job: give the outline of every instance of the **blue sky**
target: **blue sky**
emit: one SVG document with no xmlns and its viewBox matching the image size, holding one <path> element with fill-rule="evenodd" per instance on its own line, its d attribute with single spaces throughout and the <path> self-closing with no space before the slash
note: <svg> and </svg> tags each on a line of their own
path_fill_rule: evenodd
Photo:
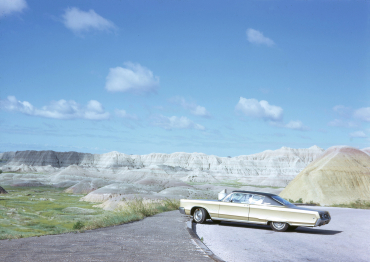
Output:
<svg viewBox="0 0 370 262">
<path fill-rule="evenodd" d="M 113 1 L 60 1 L 0 0 L 0 151 L 37 150 L 75 151 L 97 153 L 116 151 L 131 154 L 186 152 L 199 152 L 222 156 L 244 155 L 282 147 L 305 148 L 315 145 L 325 148 L 336 145 L 348 145 L 361 148 L 370 147 L 370 7 L 367 1 Z"/>
</svg>

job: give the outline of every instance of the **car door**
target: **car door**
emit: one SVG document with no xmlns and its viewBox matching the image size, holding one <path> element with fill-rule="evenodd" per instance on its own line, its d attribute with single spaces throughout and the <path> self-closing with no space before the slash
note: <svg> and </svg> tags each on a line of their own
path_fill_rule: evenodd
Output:
<svg viewBox="0 0 370 262">
<path fill-rule="evenodd" d="M 267 197 L 262 195 L 254 194 L 253 194 L 251 198 L 249 200 L 249 209 L 250 207 L 249 216 L 249 220 L 250 222 L 259 223 L 265 223 L 273 218 L 281 217 L 281 213 L 285 211 L 283 206 L 279 204 L 274 201 L 272 201 Z M 279 220 L 272 220 L 273 221 L 281 221 Z"/>
<path fill-rule="evenodd" d="M 233 193 L 231 197 L 220 202 L 219 209 L 219 218 L 226 219 L 235 220 L 246 221 L 248 220 L 249 212 L 249 207 L 248 200 L 250 196 L 250 194 L 240 193 Z"/>
</svg>

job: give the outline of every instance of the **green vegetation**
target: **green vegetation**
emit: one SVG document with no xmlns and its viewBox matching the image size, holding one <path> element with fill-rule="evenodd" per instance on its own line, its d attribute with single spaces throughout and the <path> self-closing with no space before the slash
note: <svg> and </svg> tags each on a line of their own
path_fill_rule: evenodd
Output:
<svg viewBox="0 0 370 262">
<path fill-rule="evenodd" d="M 245 186 L 255 187 L 260 188 L 272 188 L 277 189 L 281 187 L 267 186 L 255 185 L 247 184 L 240 182 L 239 182 L 236 180 L 227 180 L 229 181 L 224 181 L 217 183 L 211 183 L 212 185 L 219 186 L 226 186 L 238 188 Z M 199 185 L 210 184 L 207 182 L 187 182 L 188 184 L 193 185 Z"/>
<path fill-rule="evenodd" d="M 291 200 L 293 199 L 288 199 L 289 202 L 295 204 L 306 204 L 320 206 L 320 204 L 318 203 L 316 203 L 311 200 L 310 202 L 306 202 L 304 203 L 301 197 L 300 199 L 296 200 L 298 201 Z"/>
<path fill-rule="evenodd" d="M 25 188 L 17 187 L 5 187 L 9 194 L 0 196 L 0 239 L 5 239 L 18 238 L 51 234 L 57 234 L 88 229 L 92 229 L 120 224 L 138 220 L 162 212 L 178 209 L 179 205 L 179 201 L 175 200 L 167 200 L 159 202 L 150 202 L 146 203 L 141 199 L 136 199 L 132 201 L 126 201 L 125 207 L 118 211 L 105 211 L 99 208 L 93 207 L 94 203 L 90 203 L 78 200 L 84 195 L 71 194 L 63 192 L 63 189 L 50 187 Z"/>
<path fill-rule="evenodd" d="M 330 205 L 333 207 L 351 208 L 362 209 L 370 209 L 370 201 L 363 201 L 358 199 L 354 202 L 347 204 L 338 204 Z"/>
<path fill-rule="evenodd" d="M 84 229 L 93 229 L 127 223 L 130 222 L 140 220 L 146 217 L 154 215 L 162 212 L 175 210 L 179 208 L 180 202 L 179 200 L 173 200 L 167 199 L 162 201 L 156 202 L 145 202 L 143 199 L 137 198 L 131 201 L 126 201 L 125 207 L 113 212 L 107 212 L 107 214 L 95 218 L 88 222 Z"/>
</svg>

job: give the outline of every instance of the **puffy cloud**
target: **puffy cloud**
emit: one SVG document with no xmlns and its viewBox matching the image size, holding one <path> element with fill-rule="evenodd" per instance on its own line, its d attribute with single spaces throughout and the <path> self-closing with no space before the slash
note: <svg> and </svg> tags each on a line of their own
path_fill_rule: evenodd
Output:
<svg viewBox="0 0 370 262">
<path fill-rule="evenodd" d="M 65 9 L 65 13 L 62 16 L 64 25 L 75 33 L 80 33 L 84 31 L 94 30 L 107 31 L 115 28 L 114 23 L 108 20 L 97 14 L 94 10 L 90 10 L 86 12 L 82 11 L 75 7 Z"/>
<path fill-rule="evenodd" d="M 368 136 L 362 131 L 358 131 L 350 133 L 350 137 L 355 138 L 365 138 Z"/>
<path fill-rule="evenodd" d="M 251 28 L 248 28 L 246 32 L 248 41 L 251 43 L 256 44 L 261 44 L 269 46 L 273 46 L 275 44 L 274 41 L 264 36 L 262 32 L 256 30 Z"/>
<path fill-rule="evenodd" d="M 334 119 L 334 120 L 329 122 L 328 124 L 329 126 L 338 127 L 342 127 L 353 128 L 358 126 L 357 124 L 351 121 L 345 121 L 341 119 Z"/>
<path fill-rule="evenodd" d="M 181 105 L 184 109 L 189 110 L 191 114 L 204 117 L 210 117 L 210 113 L 205 109 L 207 108 L 198 105 L 194 103 L 189 103 L 182 97 L 178 96 L 170 99 L 171 102 Z"/>
<path fill-rule="evenodd" d="M 197 124 L 192 121 L 186 117 L 176 117 L 178 116 L 167 117 L 162 115 L 158 115 L 154 120 L 153 125 L 161 127 L 168 130 L 175 129 L 192 129 L 205 130 L 205 127 L 199 124 Z"/>
<path fill-rule="evenodd" d="M 309 130 L 309 127 L 305 126 L 301 121 L 297 120 L 293 121 L 288 122 L 290 123 L 285 124 L 284 122 L 280 121 L 281 122 L 275 121 L 269 121 L 270 125 L 278 127 L 283 128 L 291 129 L 301 131 L 305 131 Z"/>
<path fill-rule="evenodd" d="M 340 115 L 341 116 L 347 118 L 351 117 L 351 116 L 353 112 L 353 111 L 350 107 L 346 107 L 342 105 L 338 105 L 333 107 L 333 111 Z"/>
<path fill-rule="evenodd" d="M 362 108 L 355 110 L 354 114 L 353 114 L 355 118 L 356 118 L 362 121 L 369 122 L 370 122 L 370 107 L 365 107 L 367 108 Z"/>
<path fill-rule="evenodd" d="M 152 71 L 136 63 L 126 62 L 125 64 L 126 68 L 118 67 L 114 68 L 110 68 L 109 74 L 106 78 L 106 82 L 105 89 L 111 92 L 130 92 L 140 94 L 154 92 L 159 88 L 159 77 L 153 75 Z"/>
<path fill-rule="evenodd" d="M 116 109 L 115 112 L 117 116 L 121 118 L 132 119 L 137 119 L 137 116 L 134 114 L 129 114 L 124 110 L 122 110 Z"/>
<path fill-rule="evenodd" d="M 278 106 L 270 105 L 267 101 L 263 100 L 259 101 L 255 99 L 248 99 L 241 97 L 238 103 L 235 108 L 238 111 L 249 117 L 260 118 L 267 120 L 276 121 L 281 121 L 283 116 L 283 110 L 282 108 Z"/>
<path fill-rule="evenodd" d="M 38 116 L 47 118 L 62 119 L 80 119 L 97 120 L 101 120 L 108 119 L 111 115 L 107 112 L 105 112 L 103 107 L 100 102 L 94 100 L 90 100 L 86 106 L 82 106 L 74 101 L 72 100 L 68 101 L 64 100 L 55 101 L 51 101 L 49 105 L 44 106 L 40 109 L 36 108 L 30 103 L 26 101 L 21 102 L 17 100 L 15 96 L 8 96 L 6 100 L 0 100 L 0 109 L 21 113 L 33 116 Z"/>
<path fill-rule="evenodd" d="M 291 129 L 303 131 L 308 130 L 308 127 L 304 126 L 302 122 L 298 120 L 299 121 L 291 121 L 287 124 L 285 126 L 286 128 Z"/>
<path fill-rule="evenodd" d="M 3 16 L 13 13 L 18 12 L 22 12 L 27 6 L 27 4 L 25 0 L 0 0 L 0 17 Z"/>
</svg>

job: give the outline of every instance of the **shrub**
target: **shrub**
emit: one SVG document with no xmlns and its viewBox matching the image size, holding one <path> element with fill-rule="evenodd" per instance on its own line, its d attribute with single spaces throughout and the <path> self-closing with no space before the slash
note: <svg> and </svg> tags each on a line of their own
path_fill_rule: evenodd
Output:
<svg viewBox="0 0 370 262">
<path fill-rule="evenodd" d="M 74 231 L 75 230 L 79 230 L 85 226 L 81 221 L 77 221 L 73 226 Z"/>
</svg>

